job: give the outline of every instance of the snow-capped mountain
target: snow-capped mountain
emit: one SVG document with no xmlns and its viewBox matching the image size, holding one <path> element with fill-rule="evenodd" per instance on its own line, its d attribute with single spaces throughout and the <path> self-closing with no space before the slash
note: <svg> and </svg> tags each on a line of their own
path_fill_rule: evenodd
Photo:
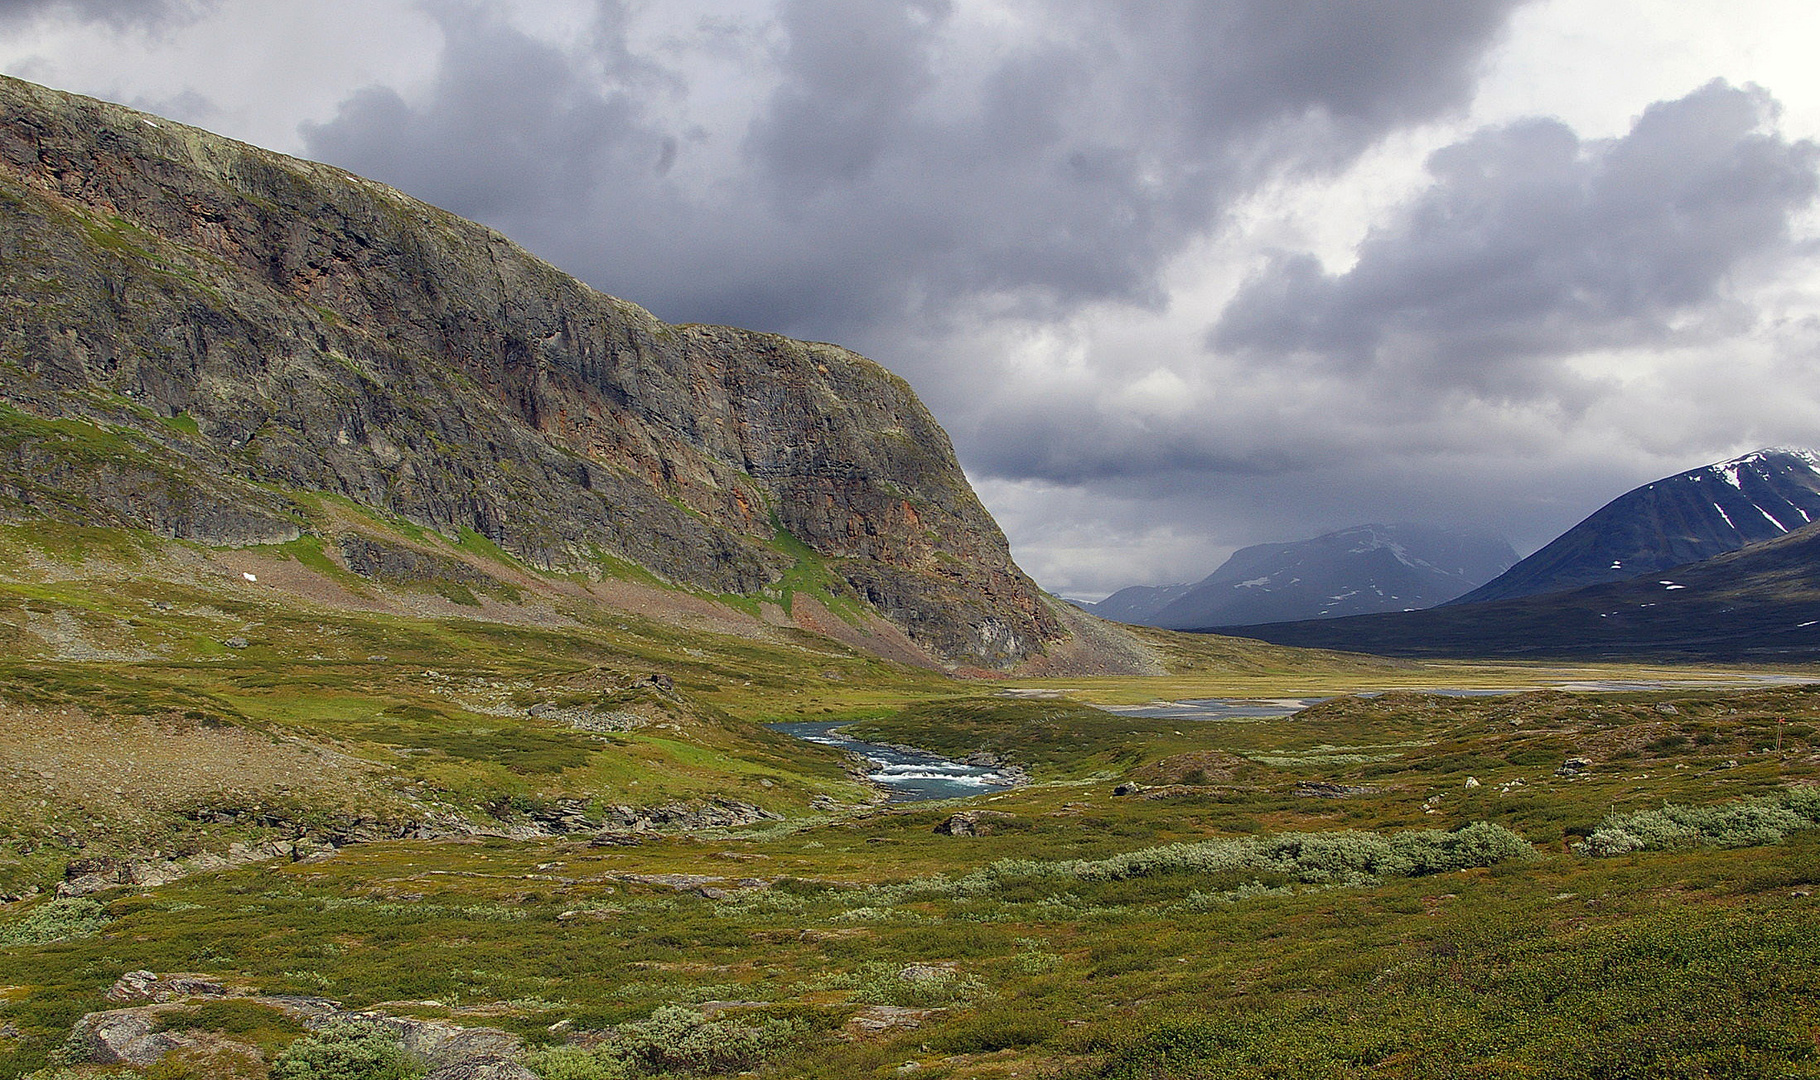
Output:
<svg viewBox="0 0 1820 1080">
<path fill-rule="evenodd" d="M 1542 594 L 1628 579 L 1719 556 L 1786 533 L 1820 519 L 1820 455 L 1808 448 L 1769 448 L 1658 480 L 1622 495 L 1492 581 L 1450 602 L 1464 604 Z"/>
<path fill-rule="evenodd" d="M 1531 596 L 1410 612 L 1232 628 L 1224 632 L 1285 645 L 1409 657 L 1477 657 L 1640 659 L 1811 663 L 1820 653 L 1820 522 L 1721 556 L 1620 581 Z"/>
<path fill-rule="evenodd" d="M 1517 561 L 1515 553 L 1502 538 L 1430 526 L 1370 524 L 1353 527 L 1299 542 L 1256 545 L 1236 551 L 1218 570 L 1194 585 L 1128 587 L 1089 608 L 1097 615 L 1121 621 L 1179 629 L 1216 627 L 1425 608 L 1454 597 L 1497 575 Z"/>
</svg>

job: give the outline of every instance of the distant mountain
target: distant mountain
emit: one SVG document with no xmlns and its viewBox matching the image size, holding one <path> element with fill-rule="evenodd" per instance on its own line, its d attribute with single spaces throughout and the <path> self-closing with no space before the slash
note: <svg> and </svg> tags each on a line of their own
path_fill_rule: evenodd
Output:
<svg viewBox="0 0 1820 1080">
<path fill-rule="evenodd" d="M 1659 480 L 1625 493 L 1496 579 L 1450 602 L 1459 605 L 1564 591 L 1588 585 L 1625 580 L 1736 551 L 1752 543 L 1775 538 L 1820 519 L 1820 455 L 1806 448 L 1770 448 Z"/>
<path fill-rule="evenodd" d="M 1809 661 L 1820 655 L 1820 527 L 1819 523 L 1718 557 L 1620 582 L 1509 600 L 1445 606 L 1422 611 L 1253 626 L 1219 631 L 1280 644 L 1409 657 L 1543 657 Z"/>
<path fill-rule="evenodd" d="M 1371 524 L 1345 529 L 1299 542 L 1256 545 L 1236 552 L 1216 571 L 1193 585 L 1143 586 L 1124 589 L 1088 609 L 1105 618 L 1175 629 L 1192 629 L 1425 608 L 1452 598 L 1497 575 L 1516 561 L 1516 554 L 1503 539 L 1473 532 L 1425 526 Z"/>
<path fill-rule="evenodd" d="M 1132 586 L 1119 590 L 1097 603 L 1077 602 L 1077 605 L 1101 617 L 1119 622 L 1143 625 L 1157 625 L 1152 621 L 1161 610 L 1196 587 L 1194 583 L 1154 586 Z"/>
</svg>

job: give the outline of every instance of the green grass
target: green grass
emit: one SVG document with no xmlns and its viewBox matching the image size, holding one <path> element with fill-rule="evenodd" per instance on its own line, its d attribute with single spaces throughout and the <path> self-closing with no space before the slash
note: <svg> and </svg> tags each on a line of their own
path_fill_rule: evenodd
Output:
<svg viewBox="0 0 1820 1080">
<path fill-rule="evenodd" d="M 191 437 L 200 437 L 200 429 L 198 423 L 193 416 L 181 411 L 172 416 L 159 418 L 160 422 L 172 430 Z"/>
</svg>

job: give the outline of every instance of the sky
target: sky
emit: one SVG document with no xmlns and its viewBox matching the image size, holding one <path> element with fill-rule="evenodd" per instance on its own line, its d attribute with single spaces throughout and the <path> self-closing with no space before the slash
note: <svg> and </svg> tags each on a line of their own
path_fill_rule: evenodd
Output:
<svg viewBox="0 0 1820 1080">
<path fill-rule="evenodd" d="M 673 321 L 728 323 L 848 345 L 906 377 L 950 433 L 966 471 L 1032 577 L 1052 592 L 1091 600 L 1124 586 L 1198 580 L 1244 544 L 1295 540 L 1363 522 L 1418 522 L 1492 531 L 1528 553 L 1634 485 L 1766 445 L 1820 446 L 1820 64 L 1820 5 L 1803 0 L 458 0 L 0 0 L 0 72 L 149 110 L 270 148 L 337 164 L 489 225 L 588 283 Z"/>
</svg>

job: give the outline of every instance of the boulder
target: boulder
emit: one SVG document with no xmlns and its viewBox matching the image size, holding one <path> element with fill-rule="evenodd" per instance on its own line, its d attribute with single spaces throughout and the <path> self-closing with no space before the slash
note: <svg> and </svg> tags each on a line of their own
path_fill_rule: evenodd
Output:
<svg viewBox="0 0 1820 1080">
<path fill-rule="evenodd" d="M 135 1001 L 164 1003 L 194 998 L 219 998 L 228 996 L 230 992 L 225 984 L 199 975 L 178 973 L 160 976 L 144 969 L 125 973 L 105 994 L 109 1000 L 123 1002 Z"/>
<path fill-rule="evenodd" d="M 154 1031 L 159 1014 L 168 1010 L 156 1006 L 90 1013 L 77 1022 L 65 1046 L 66 1055 L 77 1063 L 147 1067 L 157 1064 L 166 1054 L 187 1044 L 178 1033 Z"/>
<path fill-rule="evenodd" d="M 949 818 L 935 826 L 933 831 L 939 835 L 958 836 L 979 836 L 988 835 L 994 830 L 994 819 L 1002 820 L 1012 818 L 1016 815 L 1004 812 L 984 810 L 955 812 Z"/>
</svg>

